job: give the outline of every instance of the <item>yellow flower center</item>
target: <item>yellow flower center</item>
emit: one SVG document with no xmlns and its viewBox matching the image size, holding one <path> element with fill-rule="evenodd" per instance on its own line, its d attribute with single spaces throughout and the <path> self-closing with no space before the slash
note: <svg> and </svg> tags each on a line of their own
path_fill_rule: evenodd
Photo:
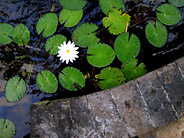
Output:
<svg viewBox="0 0 184 138">
<path fill-rule="evenodd" d="M 69 53 L 71 51 L 67 50 L 66 49 L 66 53 Z"/>
</svg>

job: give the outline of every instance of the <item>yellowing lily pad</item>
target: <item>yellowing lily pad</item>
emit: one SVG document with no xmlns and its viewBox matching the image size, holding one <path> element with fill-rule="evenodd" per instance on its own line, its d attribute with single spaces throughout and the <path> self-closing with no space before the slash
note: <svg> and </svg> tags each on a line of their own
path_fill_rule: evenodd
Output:
<svg viewBox="0 0 184 138">
<path fill-rule="evenodd" d="M 103 26 L 105 26 L 105 28 L 108 28 L 109 32 L 113 34 L 113 35 L 117 35 L 121 33 L 125 32 L 126 28 L 129 23 L 130 19 L 130 17 L 128 14 L 124 13 L 123 15 L 121 10 L 117 11 L 119 10 L 113 8 L 113 10 L 112 8 L 110 12 L 109 13 L 107 18 L 106 16 L 103 20 Z"/>
</svg>

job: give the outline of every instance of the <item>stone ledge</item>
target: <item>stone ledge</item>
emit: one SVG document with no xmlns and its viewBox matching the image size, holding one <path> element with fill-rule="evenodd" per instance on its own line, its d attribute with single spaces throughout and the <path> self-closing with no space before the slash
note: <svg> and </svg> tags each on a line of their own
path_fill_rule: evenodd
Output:
<svg viewBox="0 0 184 138">
<path fill-rule="evenodd" d="M 31 137 L 34 138 L 38 137 L 41 138 L 60 138 L 79 137 L 81 138 L 112 137 L 129 138 L 135 136 L 139 136 L 153 132 L 157 128 L 161 127 L 178 119 L 183 116 L 184 112 L 184 58 L 180 58 L 174 62 L 167 65 L 161 68 L 151 72 L 137 79 L 117 87 L 111 89 L 98 92 L 84 96 L 75 98 L 55 100 L 56 101 L 47 101 L 36 103 L 31 106 L 30 116 L 31 130 Z"/>
</svg>

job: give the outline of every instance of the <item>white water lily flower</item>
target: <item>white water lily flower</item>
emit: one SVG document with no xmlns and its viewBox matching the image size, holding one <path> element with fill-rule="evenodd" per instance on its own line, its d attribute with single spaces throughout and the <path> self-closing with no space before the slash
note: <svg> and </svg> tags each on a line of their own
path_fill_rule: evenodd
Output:
<svg viewBox="0 0 184 138">
<path fill-rule="evenodd" d="M 67 45 L 65 41 L 64 40 L 63 44 L 62 44 L 59 46 L 58 47 L 59 49 L 58 54 L 57 56 L 61 58 L 59 59 L 63 61 L 61 62 L 65 62 L 66 60 L 66 64 L 68 64 L 70 60 L 73 64 L 73 62 L 77 57 L 78 59 L 78 55 L 76 55 L 80 52 L 77 51 L 78 47 L 75 47 L 75 45 L 73 41 L 71 44 L 71 41 L 68 41 Z"/>
</svg>

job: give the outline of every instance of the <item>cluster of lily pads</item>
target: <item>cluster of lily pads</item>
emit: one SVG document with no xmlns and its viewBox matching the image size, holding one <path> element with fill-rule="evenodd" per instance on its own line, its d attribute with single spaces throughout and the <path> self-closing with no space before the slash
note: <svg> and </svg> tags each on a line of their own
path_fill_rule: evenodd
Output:
<svg viewBox="0 0 184 138">
<path fill-rule="evenodd" d="M 131 18 L 128 13 L 125 12 L 125 5 L 123 0 L 99 0 L 99 4 L 103 12 L 106 16 L 102 19 L 103 25 L 112 34 L 117 36 L 113 47 L 104 43 L 100 43 L 100 39 L 96 35 L 96 31 L 98 30 L 98 26 L 92 23 L 83 23 L 78 25 L 83 16 L 83 9 L 87 2 L 83 0 L 58 0 L 62 7 L 63 7 L 59 15 L 59 20 L 56 13 L 47 13 L 41 17 L 36 26 L 37 33 L 42 35 L 44 37 L 49 37 L 45 45 L 45 51 L 50 53 L 52 55 L 57 55 L 59 50 L 58 46 L 59 46 L 68 40 L 64 35 L 58 34 L 54 35 L 57 29 L 58 21 L 66 27 L 72 27 L 77 26 L 72 35 L 72 41 L 79 47 L 87 50 L 87 60 L 90 65 L 97 68 L 102 68 L 100 73 L 95 76 L 98 86 L 102 89 L 109 89 L 136 78 L 146 73 L 145 64 L 143 63 L 138 64 L 136 57 L 139 53 L 140 49 L 140 42 L 138 37 L 134 34 L 127 32 L 128 27 Z M 151 21 L 146 25 L 145 30 L 147 40 L 155 47 L 161 47 L 167 42 L 167 28 L 163 25 L 169 26 L 177 24 L 181 19 L 181 15 L 177 7 L 181 7 L 184 6 L 184 0 L 169 0 L 169 4 L 163 4 L 158 7 L 156 13 L 157 21 Z M 29 44 L 30 33 L 28 28 L 22 24 L 18 24 L 15 28 L 11 25 L 6 23 L 0 23 L 0 43 L 5 45 L 14 42 L 19 46 L 23 46 Z M 85 85 L 85 76 L 79 69 L 72 67 L 65 67 L 59 74 L 58 78 L 61 85 L 68 90 L 75 91 L 84 87 Z M 21 78 L 16 76 L 8 80 L 5 89 L 5 96 L 9 102 L 15 102 L 22 98 L 26 91 L 26 86 L 25 81 Z M 55 75 L 50 71 L 44 70 L 37 74 L 36 80 L 37 86 L 43 91 L 47 93 L 55 93 L 58 88 L 58 81 Z M 15 133 L 15 127 L 11 121 L 0 119 L 0 138 L 5 136 L 12 137 Z M 122 63 L 122 67 L 118 68 L 109 66 L 114 60 L 116 56 Z"/>
<path fill-rule="evenodd" d="M 100 73 L 96 75 L 96 79 L 98 82 L 98 86 L 102 89 L 108 89 L 119 85 L 142 75 L 146 73 L 145 65 L 142 63 L 138 64 L 136 57 L 139 53 L 140 49 L 140 40 L 135 34 L 131 34 L 127 31 L 131 18 L 127 12 L 125 12 L 125 5 L 123 0 L 99 0 L 99 4 L 102 11 L 106 16 L 102 19 L 103 25 L 112 34 L 117 36 L 114 43 L 114 47 L 104 43 L 100 43 L 100 39 L 96 36 L 96 32 L 98 29 L 98 25 L 91 23 L 85 23 L 79 24 L 79 23 L 83 16 L 83 9 L 87 2 L 83 0 L 59 0 L 59 2 L 63 8 L 60 13 L 58 19 L 56 13 L 48 13 L 42 16 L 37 23 L 36 26 L 37 33 L 48 39 L 45 45 L 45 51 L 53 55 L 57 55 L 59 50 L 58 46 L 67 42 L 67 38 L 63 35 L 59 34 L 54 35 L 57 29 L 58 22 L 68 28 L 78 25 L 73 32 L 71 41 L 75 43 L 79 47 L 87 50 L 86 57 L 89 64 L 94 67 L 102 69 Z M 157 21 L 150 21 L 145 28 L 146 37 L 153 46 L 161 47 L 167 42 L 167 30 L 164 25 L 170 26 L 178 23 L 181 19 L 181 15 L 177 7 L 184 6 L 183 1 L 177 0 L 169 0 L 170 4 L 163 4 L 158 7 L 156 13 Z M 5 45 L 14 42 L 19 46 L 23 46 L 29 43 L 30 33 L 28 28 L 24 24 L 19 24 L 14 28 L 12 25 L 4 23 L 0 23 L 0 43 Z M 85 86 L 85 77 L 81 71 L 73 67 L 65 67 L 59 74 L 58 78 L 61 85 L 68 90 L 75 91 Z M 14 102 L 20 99 L 24 96 L 26 89 L 26 85 L 24 80 L 17 76 L 15 76 L 8 81 L 5 90 L 5 95 L 8 101 Z M 43 91 L 49 93 L 55 93 L 58 88 L 58 81 L 56 76 L 50 71 L 44 70 L 37 74 L 36 80 L 37 86 Z M 114 61 L 116 56 L 123 63 L 121 68 L 112 67 L 108 66 Z"/>
</svg>

